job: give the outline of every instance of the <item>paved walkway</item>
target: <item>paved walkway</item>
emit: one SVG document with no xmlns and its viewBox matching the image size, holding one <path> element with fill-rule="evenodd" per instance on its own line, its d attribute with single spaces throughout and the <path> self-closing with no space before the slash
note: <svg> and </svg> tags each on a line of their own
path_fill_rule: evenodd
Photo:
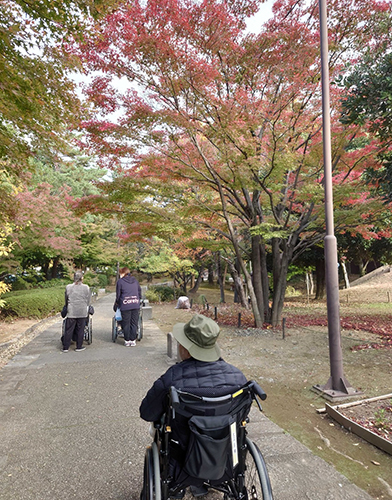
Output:
<svg viewBox="0 0 392 500">
<path fill-rule="evenodd" d="M 122 339 L 111 342 L 111 323 L 113 296 L 109 295 L 96 302 L 93 320 L 93 342 L 85 351 L 77 353 L 71 349 L 67 354 L 60 351 L 61 320 L 47 328 L 17 354 L 0 372 L 0 500 L 110 500 L 138 500 L 142 482 L 142 470 L 145 447 L 149 444 L 148 425 L 139 418 L 138 409 L 142 398 L 155 379 L 167 369 L 166 338 L 152 320 L 144 323 L 144 339 L 134 348 L 124 348 Z M 251 414 L 250 436 L 259 446 L 265 457 L 271 478 L 275 500 L 371 500 L 370 496 L 352 484 L 333 468 L 254 409 Z"/>
</svg>

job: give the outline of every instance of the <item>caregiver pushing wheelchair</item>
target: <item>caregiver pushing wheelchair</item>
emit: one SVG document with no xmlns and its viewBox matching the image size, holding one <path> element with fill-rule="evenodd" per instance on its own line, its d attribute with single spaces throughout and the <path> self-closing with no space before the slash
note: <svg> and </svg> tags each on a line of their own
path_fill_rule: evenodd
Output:
<svg viewBox="0 0 392 500">
<path fill-rule="evenodd" d="M 121 325 L 124 336 L 124 343 L 125 347 L 131 347 L 136 346 L 136 342 L 138 327 L 140 310 L 140 306 L 142 298 L 141 288 L 138 281 L 131 273 L 128 267 L 119 268 L 119 274 L 120 278 L 116 284 L 116 297 L 113 309 L 115 313 L 118 308 L 121 312 Z"/>
</svg>

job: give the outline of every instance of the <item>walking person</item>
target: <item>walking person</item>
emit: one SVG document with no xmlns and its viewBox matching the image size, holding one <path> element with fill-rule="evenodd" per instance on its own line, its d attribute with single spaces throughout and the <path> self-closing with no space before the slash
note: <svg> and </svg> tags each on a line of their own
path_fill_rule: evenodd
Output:
<svg viewBox="0 0 392 500">
<path fill-rule="evenodd" d="M 75 351 L 78 352 L 85 350 L 83 346 L 84 329 L 88 315 L 88 310 L 90 305 L 91 293 L 89 286 L 82 283 L 83 279 L 83 273 L 77 270 L 74 274 L 74 283 L 66 286 L 65 295 L 65 303 L 67 311 L 67 316 L 64 335 L 62 339 L 63 345 L 63 352 L 68 352 L 73 336 L 75 333 L 77 343 Z"/>
<path fill-rule="evenodd" d="M 124 343 L 125 347 L 136 346 L 137 331 L 140 311 L 140 304 L 142 297 L 140 285 L 138 281 L 131 273 L 128 267 L 124 267 L 119 270 L 120 278 L 117 282 L 116 287 L 116 299 L 113 308 L 115 312 L 119 307 L 122 317 L 121 324 L 125 342 Z"/>
</svg>

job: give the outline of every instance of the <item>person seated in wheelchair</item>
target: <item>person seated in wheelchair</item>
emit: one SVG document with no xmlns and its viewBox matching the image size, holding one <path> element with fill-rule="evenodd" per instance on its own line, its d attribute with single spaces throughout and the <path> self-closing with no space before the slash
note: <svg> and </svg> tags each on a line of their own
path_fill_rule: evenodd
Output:
<svg viewBox="0 0 392 500">
<path fill-rule="evenodd" d="M 142 401 L 140 408 L 140 417 L 149 422 L 161 422 L 167 407 L 167 399 L 171 387 L 196 395 L 212 398 L 228 395 L 237 391 L 247 383 L 246 377 L 239 369 L 223 360 L 217 341 L 220 331 L 219 325 L 211 319 L 198 313 L 187 324 L 179 323 L 173 326 L 173 335 L 179 344 L 179 354 L 182 361 L 170 367 L 161 377 L 156 380 Z M 181 471 L 181 464 L 184 459 L 184 454 L 189 438 L 189 428 L 187 420 L 176 418 L 171 429 L 170 458 L 170 477 L 176 480 Z M 194 496 L 204 495 L 208 491 L 203 484 L 191 485 L 191 490 Z"/>
</svg>

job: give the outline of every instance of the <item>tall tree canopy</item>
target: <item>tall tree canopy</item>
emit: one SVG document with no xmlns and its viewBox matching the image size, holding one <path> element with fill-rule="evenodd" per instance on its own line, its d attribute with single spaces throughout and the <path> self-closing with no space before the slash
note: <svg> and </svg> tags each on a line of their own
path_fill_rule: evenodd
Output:
<svg viewBox="0 0 392 500">
<path fill-rule="evenodd" d="M 379 136 L 384 148 L 379 152 L 380 163 L 367 169 L 367 176 L 369 180 L 374 182 L 379 191 L 388 201 L 392 201 L 392 53 L 386 53 L 382 50 L 370 51 L 358 66 L 347 76 L 342 80 L 348 90 L 347 96 L 343 99 L 342 119 L 343 123 L 358 124 L 368 127 L 370 134 Z"/>
<path fill-rule="evenodd" d="M 70 77 L 70 71 L 77 69 L 77 61 L 66 51 L 60 50 L 62 45 L 71 35 L 77 37 L 98 18 L 109 11 L 117 2 L 113 1 L 89 0 L 44 0 L 29 2 L 22 0 L 3 0 L 0 5 L 0 159 L 7 159 L 13 168 L 28 168 L 23 158 L 32 152 L 46 148 L 48 154 L 56 155 L 66 141 L 68 129 L 80 115 L 82 107 L 75 91 L 76 87 L 74 82 Z"/>
<path fill-rule="evenodd" d="M 95 118 L 85 123 L 90 145 L 122 177 L 116 182 L 135 185 L 136 190 L 129 194 L 132 205 L 143 192 L 149 211 L 162 209 L 230 242 L 246 280 L 257 327 L 266 317 L 276 325 L 282 311 L 288 265 L 310 246 L 322 240 L 324 233 L 323 176 L 318 3 L 299 0 L 282 0 L 275 3 L 273 19 L 264 25 L 259 35 L 249 35 L 245 29 L 244 19 L 257 9 L 257 3 L 234 1 L 151 0 L 145 1 L 126 1 L 102 22 L 97 33 L 92 30 L 80 46 L 79 56 L 96 75 L 86 92 L 96 111 Z M 362 180 L 363 169 L 374 162 L 378 144 L 372 140 L 364 145 L 358 139 L 366 132 L 356 125 L 344 127 L 339 120 L 342 88 L 335 86 L 331 88 L 332 105 L 333 160 L 337 229 L 353 229 L 369 236 L 380 207 Z M 377 44 L 391 47 L 391 5 L 379 0 L 336 0 L 329 2 L 330 70 L 334 79 L 367 47 Z M 269 288 L 266 253 L 272 252 L 273 270 L 273 306 L 269 309 Z M 129 86 L 123 92 L 116 86 L 118 79 Z M 249 258 L 252 262 L 252 277 L 246 262 Z"/>
</svg>

